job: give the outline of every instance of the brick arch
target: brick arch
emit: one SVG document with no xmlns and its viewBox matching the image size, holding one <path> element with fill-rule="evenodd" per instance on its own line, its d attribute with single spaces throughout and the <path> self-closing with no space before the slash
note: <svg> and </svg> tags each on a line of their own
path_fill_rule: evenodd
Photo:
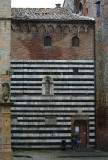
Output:
<svg viewBox="0 0 108 160">
<path fill-rule="evenodd" d="M 23 28 L 23 32 L 29 32 L 29 26 L 27 25 L 26 24 Z"/>
<path fill-rule="evenodd" d="M 73 34 L 77 34 L 78 32 L 78 28 L 75 26 L 72 27 L 72 32 Z"/>
<path fill-rule="evenodd" d="M 79 30 L 80 32 L 84 33 L 85 31 L 85 27 L 83 26 L 81 26 Z"/>
<path fill-rule="evenodd" d="M 44 33 L 46 33 L 46 29 L 44 25 L 41 25 L 38 30 L 39 32 L 43 34 Z"/>
<path fill-rule="evenodd" d="M 51 25 L 49 25 L 48 28 L 48 32 L 50 33 L 54 33 L 54 27 Z"/>
<path fill-rule="evenodd" d="M 16 25 L 15 27 L 15 31 L 20 32 L 21 30 L 21 26 L 20 25 Z"/>
<path fill-rule="evenodd" d="M 66 25 L 63 30 L 64 33 L 69 33 L 70 31 L 70 30 L 69 26 Z"/>
<path fill-rule="evenodd" d="M 57 27 L 56 25 L 56 33 L 62 33 L 62 28 L 59 24 Z"/>
<path fill-rule="evenodd" d="M 33 32 L 37 32 L 37 26 L 36 25 L 32 25 L 30 28 L 30 31 Z"/>
</svg>

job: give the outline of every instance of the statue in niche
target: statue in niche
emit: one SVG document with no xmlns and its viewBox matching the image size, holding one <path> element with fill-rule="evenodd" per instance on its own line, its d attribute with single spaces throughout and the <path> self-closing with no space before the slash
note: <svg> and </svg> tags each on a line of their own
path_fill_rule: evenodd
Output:
<svg viewBox="0 0 108 160">
<path fill-rule="evenodd" d="M 10 90 L 9 83 L 3 83 L 2 86 L 2 90 L 3 94 L 2 98 L 4 102 L 9 102 L 10 92 Z"/>
<path fill-rule="evenodd" d="M 45 85 L 45 90 L 47 95 L 50 94 L 50 82 L 47 78 Z"/>
</svg>

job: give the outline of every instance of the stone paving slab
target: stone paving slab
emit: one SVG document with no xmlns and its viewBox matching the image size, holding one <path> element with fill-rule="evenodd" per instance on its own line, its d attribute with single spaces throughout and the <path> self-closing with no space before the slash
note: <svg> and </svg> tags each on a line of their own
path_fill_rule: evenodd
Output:
<svg viewBox="0 0 108 160">
<path fill-rule="evenodd" d="M 13 160 L 108 160 L 108 154 L 107 152 L 103 152 L 95 150 L 94 152 L 78 152 L 70 150 L 65 151 L 57 150 L 41 150 L 25 151 L 18 151 L 20 150 L 13 152 L 14 158 L 13 156 Z"/>
</svg>

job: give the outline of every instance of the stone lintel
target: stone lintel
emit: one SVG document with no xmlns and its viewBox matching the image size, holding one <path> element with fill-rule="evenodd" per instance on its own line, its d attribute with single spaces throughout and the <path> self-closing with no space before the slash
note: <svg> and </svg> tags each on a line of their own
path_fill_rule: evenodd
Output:
<svg viewBox="0 0 108 160">
<path fill-rule="evenodd" d="M 89 115 L 75 115 L 71 116 L 71 119 L 74 120 L 89 120 Z"/>
</svg>

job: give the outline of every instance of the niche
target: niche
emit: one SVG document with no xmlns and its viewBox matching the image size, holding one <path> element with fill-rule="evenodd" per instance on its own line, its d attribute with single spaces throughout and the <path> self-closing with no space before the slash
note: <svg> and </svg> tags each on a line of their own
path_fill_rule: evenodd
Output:
<svg viewBox="0 0 108 160">
<path fill-rule="evenodd" d="M 42 85 L 42 95 L 53 95 L 53 81 L 51 77 L 47 76 L 43 78 Z"/>
</svg>

